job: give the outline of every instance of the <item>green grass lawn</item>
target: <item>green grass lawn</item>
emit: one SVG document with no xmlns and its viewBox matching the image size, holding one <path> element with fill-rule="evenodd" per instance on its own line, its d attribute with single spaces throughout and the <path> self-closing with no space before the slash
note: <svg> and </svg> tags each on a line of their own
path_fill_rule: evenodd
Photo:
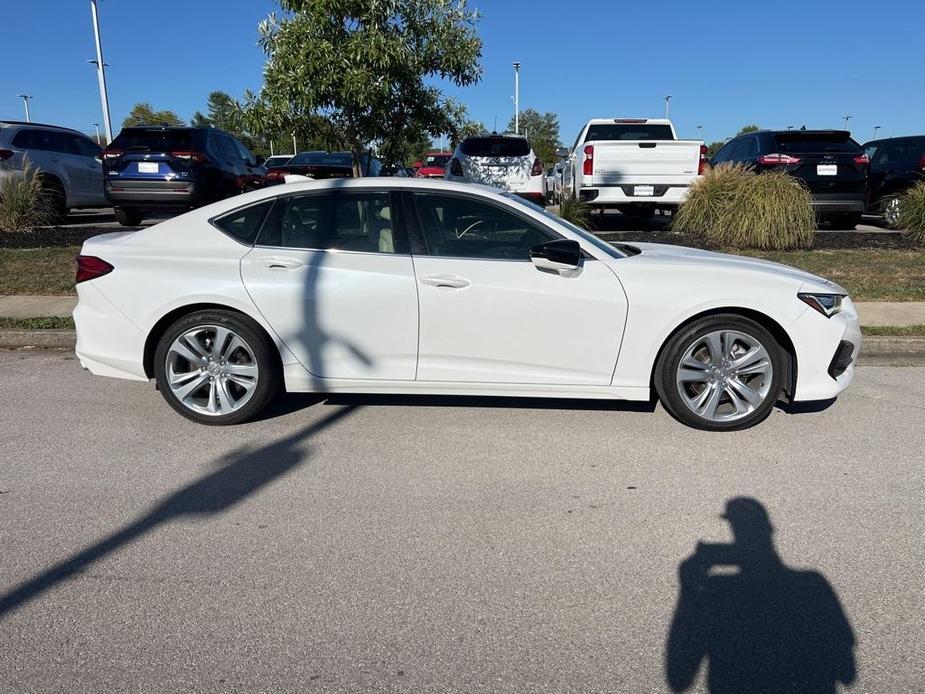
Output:
<svg viewBox="0 0 925 694">
<path fill-rule="evenodd" d="M 855 301 L 925 301 L 925 249 L 910 250 L 880 249 L 873 250 L 733 251 L 740 254 L 763 258 L 794 266 L 830 279 L 845 287 Z M 30 294 L 59 295 L 75 294 L 73 283 L 75 269 L 74 258 L 80 250 L 78 246 L 31 249 L 0 249 L 0 295 Z"/>
<path fill-rule="evenodd" d="M 76 270 L 75 257 L 80 249 L 78 245 L 69 247 L 49 247 L 33 249 L 14 249 L 0 248 L 0 295 L 32 294 L 37 295 L 75 295 L 74 280 Z"/>
</svg>

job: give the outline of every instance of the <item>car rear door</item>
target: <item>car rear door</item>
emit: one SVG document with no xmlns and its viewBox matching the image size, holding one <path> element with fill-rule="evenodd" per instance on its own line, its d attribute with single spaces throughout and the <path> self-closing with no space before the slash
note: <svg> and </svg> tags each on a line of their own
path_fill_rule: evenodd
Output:
<svg viewBox="0 0 925 694">
<path fill-rule="evenodd" d="M 506 206 L 471 196 L 432 192 L 409 192 L 408 200 L 415 210 L 413 231 L 418 243 L 413 260 L 420 305 L 420 329 L 417 377 L 419 381 L 469 383 L 515 383 L 541 385 L 610 385 L 621 342 L 627 307 L 622 285 L 606 264 L 588 257 L 578 271 L 563 273 L 540 270 L 528 259 L 531 246 L 559 238 L 555 232 Z"/>
<path fill-rule="evenodd" d="M 65 135 L 72 140 L 72 147 L 77 155 L 70 155 L 74 158 L 72 163 L 76 180 L 78 180 L 81 191 L 82 203 L 89 206 L 102 206 L 107 204 L 104 193 L 102 166 L 100 156 L 101 148 L 89 139 L 78 135 Z"/>
<path fill-rule="evenodd" d="M 418 303 L 411 256 L 399 215 L 393 215 L 395 194 L 386 189 L 356 190 L 280 196 L 270 212 L 253 249 L 241 261 L 241 274 L 248 293 L 273 329 L 310 375 L 319 391 L 332 380 L 355 379 L 410 382 L 415 376 L 418 334 Z"/>
</svg>

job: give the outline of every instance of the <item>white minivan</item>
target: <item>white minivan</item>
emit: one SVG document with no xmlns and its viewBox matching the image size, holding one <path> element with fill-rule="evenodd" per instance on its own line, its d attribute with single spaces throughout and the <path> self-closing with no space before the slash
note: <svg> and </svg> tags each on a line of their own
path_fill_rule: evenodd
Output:
<svg viewBox="0 0 925 694">
<path fill-rule="evenodd" d="M 541 205 L 545 205 L 546 199 L 545 173 L 542 162 L 535 154 L 526 138 L 518 135 L 491 133 L 493 134 L 466 138 L 457 147 L 444 173 L 444 178 L 449 181 L 486 184 L 515 194 Z"/>
</svg>

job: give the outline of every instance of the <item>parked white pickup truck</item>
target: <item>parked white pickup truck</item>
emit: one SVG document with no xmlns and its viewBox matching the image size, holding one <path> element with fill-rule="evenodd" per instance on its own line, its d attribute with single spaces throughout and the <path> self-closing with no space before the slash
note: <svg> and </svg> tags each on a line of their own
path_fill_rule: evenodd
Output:
<svg viewBox="0 0 925 694">
<path fill-rule="evenodd" d="M 626 214 L 639 217 L 649 217 L 659 208 L 677 208 L 685 199 L 690 185 L 703 171 L 706 161 L 706 149 L 700 140 L 678 140 L 672 122 L 666 119 L 619 118 L 615 119 L 592 119 L 582 129 L 570 151 L 562 147 L 556 154 L 564 159 L 562 186 L 564 194 L 574 194 L 595 208 L 615 208 Z"/>
</svg>

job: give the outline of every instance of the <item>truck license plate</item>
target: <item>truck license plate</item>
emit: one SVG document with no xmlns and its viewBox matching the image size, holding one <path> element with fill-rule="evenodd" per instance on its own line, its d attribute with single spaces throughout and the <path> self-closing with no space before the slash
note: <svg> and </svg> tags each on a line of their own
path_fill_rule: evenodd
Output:
<svg viewBox="0 0 925 694">
<path fill-rule="evenodd" d="M 638 197 L 647 196 L 654 196 L 654 187 L 650 185 L 644 185 L 642 186 L 634 186 L 634 196 Z"/>
<path fill-rule="evenodd" d="M 838 166 L 834 164 L 818 164 L 817 167 L 817 175 L 822 176 L 836 176 L 838 172 Z"/>
</svg>

